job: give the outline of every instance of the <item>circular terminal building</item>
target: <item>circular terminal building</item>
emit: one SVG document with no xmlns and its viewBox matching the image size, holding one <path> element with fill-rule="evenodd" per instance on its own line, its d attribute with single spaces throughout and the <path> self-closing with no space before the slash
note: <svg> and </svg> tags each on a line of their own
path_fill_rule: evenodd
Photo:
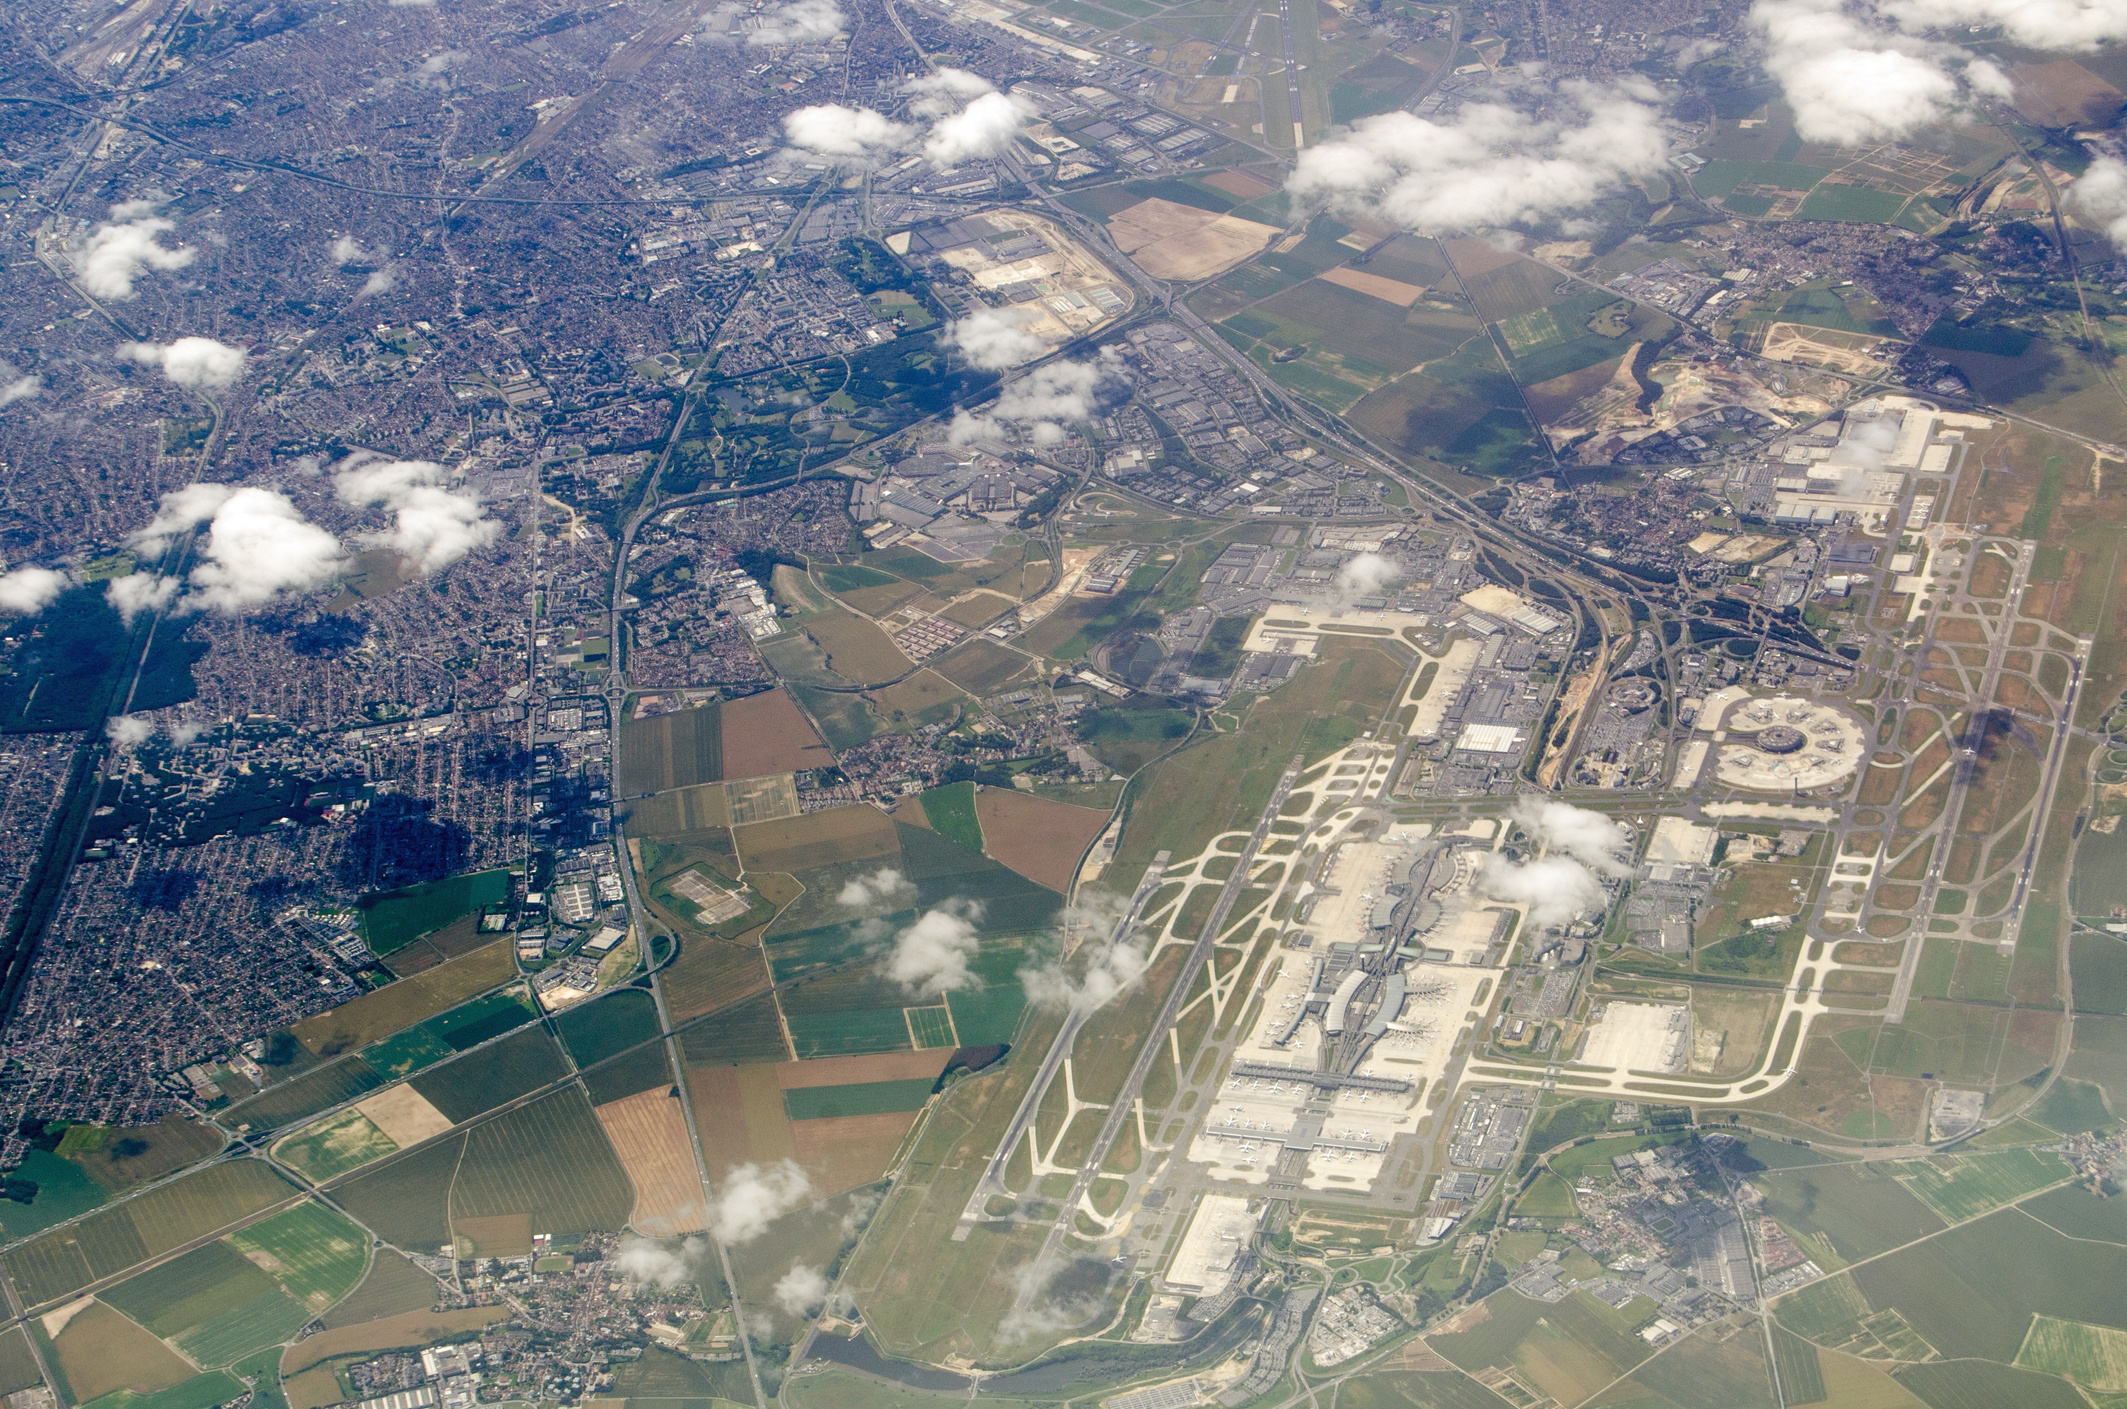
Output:
<svg viewBox="0 0 2127 1409">
<path fill-rule="evenodd" d="M 1816 791 L 1842 782 L 1856 773 L 1866 758 L 1869 741 L 1867 726 L 1842 705 L 1819 699 L 1778 696 L 1740 701 L 1730 708 L 1716 733 L 1715 774 L 1721 784 L 1746 791 L 1789 794 Z"/>
</svg>

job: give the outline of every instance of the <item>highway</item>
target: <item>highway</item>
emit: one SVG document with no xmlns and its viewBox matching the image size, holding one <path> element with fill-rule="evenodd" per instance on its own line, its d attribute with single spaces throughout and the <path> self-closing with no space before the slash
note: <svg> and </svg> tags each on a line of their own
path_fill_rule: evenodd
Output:
<svg viewBox="0 0 2127 1409">
<path fill-rule="evenodd" d="M 1161 1053 L 1163 1039 L 1174 1024 L 1195 976 L 1208 962 L 1214 944 L 1240 894 L 1248 888 L 1253 863 L 1287 797 L 1304 770 L 1304 756 L 1295 756 L 1280 778 L 1256 826 L 1235 865 L 1146 1037 L 1128 1077 L 1112 1098 L 1106 1118 L 1033 1265 L 1054 1258 L 1075 1222 L 1082 1200 L 1133 1110 L 1151 1065 Z M 1022 1309 L 1046 1289 L 1030 1279 L 1020 1292 L 1017 1303 Z"/>
</svg>

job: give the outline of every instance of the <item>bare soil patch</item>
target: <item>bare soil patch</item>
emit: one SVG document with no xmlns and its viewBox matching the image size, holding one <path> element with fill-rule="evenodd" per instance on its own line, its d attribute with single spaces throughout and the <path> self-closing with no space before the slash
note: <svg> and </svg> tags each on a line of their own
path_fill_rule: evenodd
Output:
<svg viewBox="0 0 2127 1409">
<path fill-rule="evenodd" d="M 860 804 L 737 828 L 733 832 L 746 869 L 798 873 L 831 864 L 899 855 L 899 844 L 890 819 L 877 808 Z"/>
<path fill-rule="evenodd" d="M 833 766 L 835 757 L 789 694 L 779 689 L 722 705 L 723 772 L 726 778 L 751 778 L 780 773 L 794 773 Z"/>
<path fill-rule="evenodd" d="M 837 1117 L 796 1122 L 791 1126 L 796 1161 L 808 1172 L 818 1196 L 827 1197 L 880 1180 L 919 1112 L 892 1113 Z"/>
<path fill-rule="evenodd" d="M 389 1088 L 357 1103 L 356 1108 L 402 1149 L 448 1131 L 454 1123 L 408 1083 Z"/>
<path fill-rule="evenodd" d="M 984 787 L 976 792 L 976 810 L 987 853 L 1013 870 L 1061 894 L 1068 891 L 1082 855 L 1108 823 L 1113 813 L 1061 803 L 1012 790 Z"/>
<path fill-rule="evenodd" d="M 594 1109 L 636 1191 L 631 1221 L 640 1234 L 663 1237 L 702 1231 L 706 1225 L 700 1183 L 680 1101 L 665 1087 L 660 1086 Z"/>
</svg>

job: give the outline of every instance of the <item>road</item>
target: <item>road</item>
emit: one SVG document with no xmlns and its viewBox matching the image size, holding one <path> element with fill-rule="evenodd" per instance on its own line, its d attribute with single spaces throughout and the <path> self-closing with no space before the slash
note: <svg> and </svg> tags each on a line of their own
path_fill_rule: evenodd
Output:
<svg viewBox="0 0 2127 1409">
<path fill-rule="evenodd" d="M 1151 1066 L 1162 1052 L 1162 1040 L 1173 1026 L 1196 973 L 1206 966 L 1216 939 L 1239 896 L 1247 889 L 1254 861 L 1294 784 L 1304 771 L 1304 756 L 1296 756 L 1278 781 L 1253 833 L 1237 861 L 1146 1037 L 1128 1077 L 1112 1099 L 1108 1113 L 1034 1264 L 1038 1266 L 1054 1258 L 1074 1224 L 1082 1201 L 1128 1119 Z M 1030 1279 L 1019 1293 L 1018 1305 L 1023 1308 L 1046 1289 Z"/>
<path fill-rule="evenodd" d="M 1087 1020 L 1100 1009 L 1073 1004 L 964 1209 L 953 1233 L 953 1241 L 965 1241 L 976 1223 L 984 1218 L 986 1200 L 995 1195 L 1011 1196 L 1002 1179 L 1007 1165 L 1027 1132 L 1054 1080 L 1072 1051 L 1075 1040 Z M 1171 853 L 1164 850 L 1158 852 L 1141 878 L 1124 915 L 1111 930 L 1110 945 L 1123 943 L 1161 884 Z"/>
</svg>

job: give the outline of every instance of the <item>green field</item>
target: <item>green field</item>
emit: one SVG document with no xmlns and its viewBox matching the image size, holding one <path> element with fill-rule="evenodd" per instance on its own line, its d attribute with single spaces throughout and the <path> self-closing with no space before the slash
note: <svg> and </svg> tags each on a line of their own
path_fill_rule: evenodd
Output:
<svg viewBox="0 0 2127 1409">
<path fill-rule="evenodd" d="M 1938 1348 L 2008 1363 L 2014 1358 L 2034 1314 L 2127 1329 L 2127 1304 L 2117 1292 L 2127 1281 L 2127 1249 L 2110 1243 L 2072 1241 L 2016 1209 L 2005 1209 L 1859 1267 L 1853 1274 L 1859 1288 L 1873 1306 L 1894 1308 L 1921 1335 Z"/>
<path fill-rule="evenodd" d="M 221 1118 L 230 1125 L 264 1131 L 291 1125 L 385 1085 L 387 1080 L 361 1056 L 349 1056 L 315 1069 L 231 1107 Z"/>
<path fill-rule="evenodd" d="M 742 1064 L 785 1061 L 791 1058 L 783 1037 L 778 1010 L 773 995 L 764 993 L 726 1010 L 681 1032 L 682 1059 L 689 1065 Z M 600 1094 L 599 1085 L 606 1067 L 586 1078 L 593 1087 L 594 1099 L 600 1102 L 620 1097 Z M 614 1064 L 617 1068 L 638 1061 L 633 1055 Z M 649 1067 L 646 1060 L 641 1069 L 647 1074 Z"/>
<path fill-rule="evenodd" d="M 456 1124 L 566 1076 L 569 1070 L 556 1043 L 543 1029 L 530 1028 L 412 1078 L 411 1085 Z"/>
<path fill-rule="evenodd" d="M 936 832 L 977 853 L 983 850 L 982 834 L 975 810 L 974 795 L 975 783 L 962 782 L 926 790 L 921 796 L 923 812 Z"/>
<path fill-rule="evenodd" d="M 637 989 L 620 989 L 565 1011 L 556 1022 L 562 1042 L 579 1068 L 586 1067 L 658 1037 L 660 1031 L 654 998 L 648 993 Z"/>
<path fill-rule="evenodd" d="M 519 985 L 509 989 L 485 995 L 422 1024 L 421 1028 L 452 1051 L 466 1051 L 536 1019 L 539 1013 Z"/>
<path fill-rule="evenodd" d="M 563 1236 L 624 1227 L 633 1206 L 633 1188 L 584 1095 L 570 1087 L 477 1127 L 465 1134 L 463 1159 L 450 1192 L 451 1220 L 527 1214 L 534 1230 Z"/>
<path fill-rule="evenodd" d="M 787 1090 L 783 1094 L 786 1115 L 792 1120 L 800 1120 L 913 1111 L 921 1108 L 932 1092 L 936 1082 L 928 1079 L 907 1079 Z"/>
<path fill-rule="evenodd" d="M 5 1264 L 26 1304 L 35 1307 L 68 1295 L 91 1282 L 119 1273 L 139 1262 L 219 1229 L 296 1192 L 264 1162 L 254 1159 L 236 1159 L 208 1167 L 8 1251 Z"/>
<path fill-rule="evenodd" d="M 1946 1222 L 1957 1223 L 1978 1216 L 2070 1176 L 2073 1171 L 2063 1158 L 2024 1147 L 1983 1154 L 1968 1154 L 1935 1161 L 1919 1160 L 1899 1163 L 1898 1173 L 1917 1197 Z"/>
<path fill-rule="evenodd" d="M 911 1046 L 907 1025 L 899 1006 L 868 1009 L 785 1014 L 791 1038 L 798 1060 L 837 1056 L 849 1056 L 908 1050 Z"/>
<path fill-rule="evenodd" d="M 2072 936 L 2070 963 L 2075 1005 L 2078 1011 L 2116 1015 L 2127 1014 L 2127 944 L 2112 935 L 2081 931 Z"/>
<path fill-rule="evenodd" d="M 227 1240 L 246 1255 L 256 1255 L 288 1293 L 316 1314 L 336 1303 L 361 1281 L 368 1261 L 368 1238 L 361 1229 L 327 1206 L 311 1200 L 232 1234 Z"/>
<path fill-rule="evenodd" d="M 2021 1368 L 2061 1375 L 2091 1388 L 2116 1394 L 2127 1390 L 2127 1331 L 2060 1320 L 2042 1315 L 2036 1317 L 2014 1363 Z"/>
<path fill-rule="evenodd" d="M 291 1337 L 312 1314 L 265 1271 L 224 1240 L 218 1240 L 139 1275 L 102 1294 L 102 1299 L 178 1349 L 203 1368 L 226 1366 L 258 1350 Z"/>
<path fill-rule="evenodd" d="M 504 868 L 450 877 L 428 883 L 363 897 L 358 903 L 365 939 L 372 951 L 381 956 L 388 955 L 466 915 L 508 898 L 510 873 Z"/>
<path fill-rule="evenodd" d="M 1880 1166 L 1834 1165 L 1776 1171 L 1756 1176 L 1754 1181 L 1766 1194 L 1765 1211 L 1806 1242 L 1820 1242 L 1840 1264 L 1883 1253 L 1943 1228 L 1945 1222 Z"/>
<path fill-rule="evenodd" d="M 285 1137 L 273 1147 L 273 1157 L 318 1184 L 396 1151 L 399 1146 L 357 1110 L 349 1109 Z"/>
<path fill-rule="evenodd" d="M 94 1409 L 209 1409 L 244 1397 L 247 1392 L 245 1384 L 222 1370 L 193 1377 L 167 1389 L 148 1394 L 139 1394 L 123 1389 L 89 1402 Z"/>
<path fill-rule="evenodd" d="M 917 1049 L 945 1048 L 956 1045 L 949 1007 L 942 1003 L 934 1006 L 910 1007 L 903 1009 Z"/>
<path fill-rule="evenodd" d="M 79 1164 L 44 1149 L 31 1149 L 11 1177 L 14 1181 L 27 1181 L 36 1185 L 34 1197 L 27 1203 L 12 1199 L 0 1200 L 0 1235 L 11 1242 L 91 1211 L 107 1202 L 108 1194 Z"/>
</svg>

